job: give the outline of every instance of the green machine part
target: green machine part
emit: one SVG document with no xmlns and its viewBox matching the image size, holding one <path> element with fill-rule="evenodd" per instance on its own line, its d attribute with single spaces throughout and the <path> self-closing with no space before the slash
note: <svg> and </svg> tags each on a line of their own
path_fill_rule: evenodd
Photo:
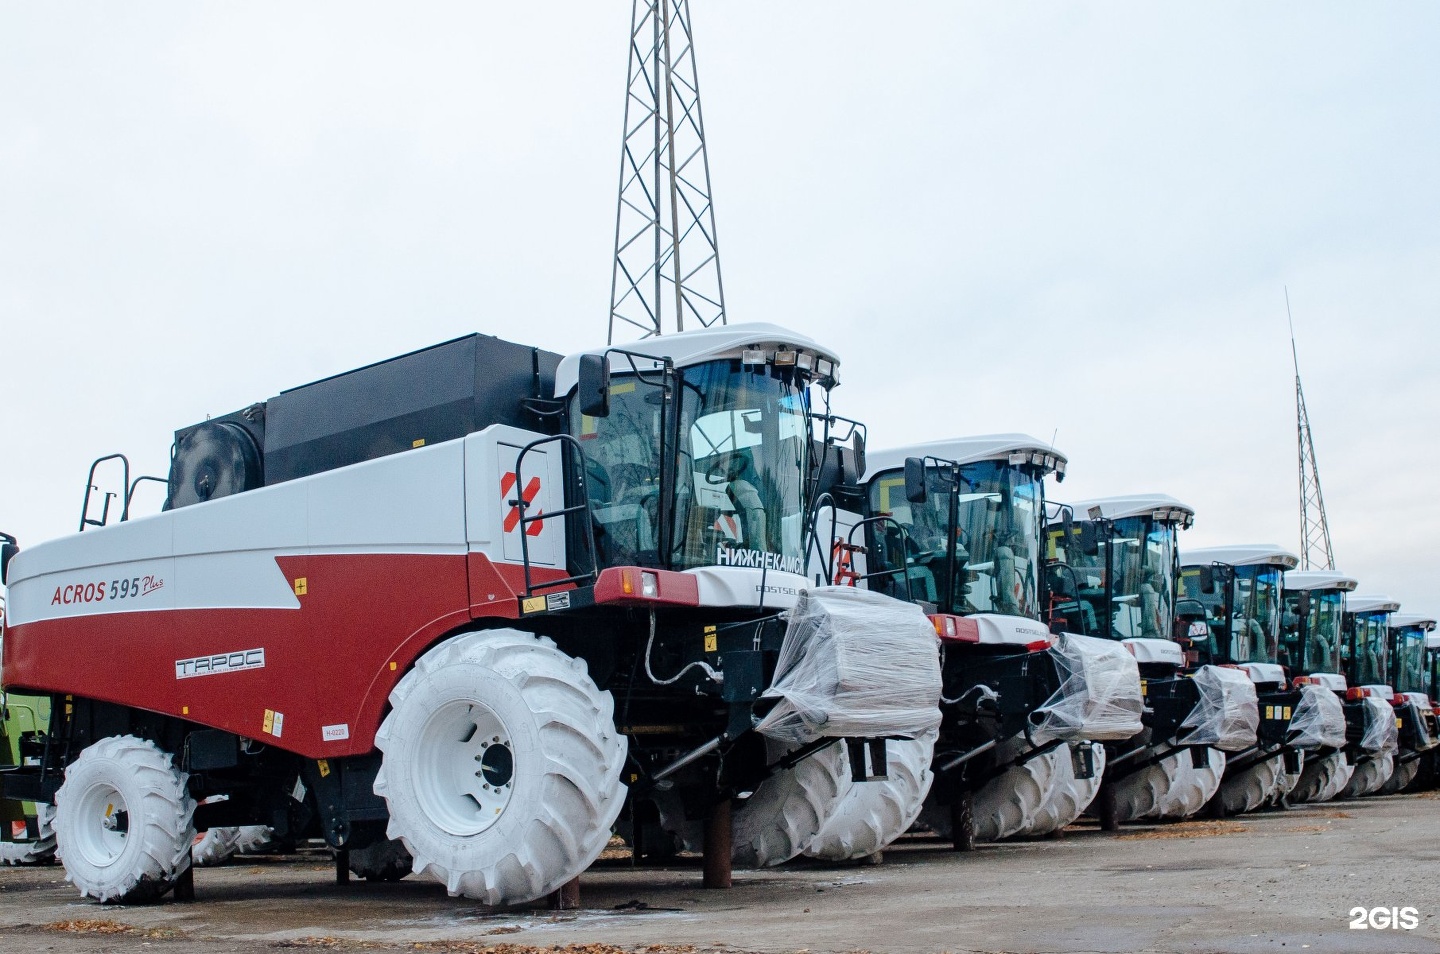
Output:
<svg viewBox="0 0 1440 954">
<path fill-rule="evenodd" d="M 48 696 L 39 696 L 4 693 L 3 698 L 3 719 L 0 723 L 0 766 L 17 766 L 22 764 L 22 739 L 33 739 L 48 728 L 50 713 L 50 700 Z M 12 801 L 0 797 L 0 841 L 24 841 L 34 839 L 37 810 L 33 803 Z"/>
</svg>

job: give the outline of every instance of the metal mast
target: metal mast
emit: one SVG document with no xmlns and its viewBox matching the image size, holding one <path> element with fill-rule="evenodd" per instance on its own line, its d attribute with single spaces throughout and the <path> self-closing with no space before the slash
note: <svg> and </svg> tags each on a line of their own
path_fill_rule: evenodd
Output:
<svg viewBox="0 0 1440 954">
<path fill-rule="evenodd" d="M 726 322 L 714 216 L 688 0 L 633 0 L 608 340 L 613 345 L 618 331 L 628 334 L 632 326 L 643 337 L 663 334 L 668 320 L 678 332 L 690 321 L 692 326 L 707 327 Z"/>
<path fill-rule="evenodd" d="M 1287 287 L 1285 291 L 1295 373 L 1301 521 L 1301 569 L 1334 569 L 1333 552 L 1313 444 L 1312 434 L 1301 383 Z"/>
</svg>

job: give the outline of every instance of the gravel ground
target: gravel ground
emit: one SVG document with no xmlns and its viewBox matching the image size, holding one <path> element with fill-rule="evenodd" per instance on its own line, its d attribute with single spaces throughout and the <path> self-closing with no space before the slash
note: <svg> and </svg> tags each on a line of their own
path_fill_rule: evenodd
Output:
<svg viewBox="0 0 1440 954">
<path fill-rule="evenodd" d="M 933 840 L 908 838 L 889 850 L 882 865 L 844 867 L 795 864 L 777 870 L 738 873 L 731 891 L 703 891 L 697 863 L 661 869 L 632 869 L 626 860 L 603 861 L 583 877 L 580 911 L 493 910 L 446 896 L 440 887 L 413 877 L 390 885 L 336 885 L 327 856 L 315 853 L 256 859 L 196 872 L 196 902 L 127 908 L 84 903 L 64 881 L 60 867 L 0 870 L 0 952 L 256 952 L 306 948 L 389 951 L 609 954 L 624 952 L 955 952 L 1440 952 L 1440 796 L 1431 793 L 1293 809 L 1216 822 L 1133 828 L 1112 835 L 1082 823 L 1055 839 L 985 847 L 970 855 L 955 855 Z M 1353 930 L 1348 925 L 1352 907 L 1415 907 L 1420 925 L 1412 930 Z"/>
</svg>

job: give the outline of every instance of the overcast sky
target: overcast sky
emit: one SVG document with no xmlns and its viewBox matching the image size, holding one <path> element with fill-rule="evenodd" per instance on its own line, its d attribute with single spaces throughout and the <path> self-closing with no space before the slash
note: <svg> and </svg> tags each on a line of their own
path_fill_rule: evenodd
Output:
<svg viewBox="0 0 1440 954">
<path fill-rule="evenodd" d="M 845 365 L 835 409 L 869 422 L 872 447 L 1014 429 L 1056 440 L 1072 463 L 1060 500 L 1145 490 L 1172 493 L 1198 510 L 1185 544 L 1299 543 L 1293 379 L 1283 289 L 1288 284 L 1338 566 L 1414 611 L 1439 611 L 1440 515 L 1432 496 L 1440 455 L 1440 383 L 1434 373 L 1440 303 L 1440 6 L 1432 3 L 1005 3 L 692 0 L 730 318 L 781 322 L 837 348 Z M 563 3 L 7 4 L 0 6 L 0 429 L 0 526 L 30 544 L 75 530 L 87 464 L 102 453 L 126 451 L 139 472 L 164 475 L 172 430 L 313 379 L 475 330 L 567 352 L 605 341 L 630 6 L 622 0 Z"/>
</svg>

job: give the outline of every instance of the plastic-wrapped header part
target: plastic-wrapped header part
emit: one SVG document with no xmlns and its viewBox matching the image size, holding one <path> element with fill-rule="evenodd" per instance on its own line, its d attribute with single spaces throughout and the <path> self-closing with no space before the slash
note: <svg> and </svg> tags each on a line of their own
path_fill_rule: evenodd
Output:
<svg viewBox="0 0 1440 954">
<path fill-rule="evenodd" d="M 1318 685 L 1305 685 L 1300 687 L 1301 699 L 1292 714 L 1286 741 L 1293 747 L 1302 749 L 1343 748 L 1346 742 L 1344 707 L 1334 691 Z"/>
<path fill-rule="evenodd" d="M 1227 752 L 1239 752 L 1256 745 L 1259 720 L 1259 711 L 1255 686 L 1245 671 L 1208 665 L 1196 670 L 1193 679 L 1199 691 L 1199 700 L 1180 726 L 1179 741 L 1188 744 L 1206 744 Z"/>
<path fill-rule="evenodd" d="M 755 726 L 760 733 L 779 740 L 803 744 L 822 737 L 914 737 L 939 727 L 941 679 L 937 638 L 932 624 L 918 606 L 855 587 L 823 587 L 802 590 L 789 616 L 773 683 L 760 698 L 780 700 Z"/>
<path fill-rule="evenodd" d="M 1364 732 L 1360 744 L 1361 749 L 1368 752 L 1386 752 L 1395 753 L 1398 749 L 1398 731 L 1394 709 L 1387 701 L 1374 697 L 1366 697 L 1363 701 L 1366 715 Z"/>
<path fill-rule="evenodd" d="M 1035 737 L 1045 739 L 1111 741 L 1131 738 L 1142 730 L 1141 717 L 1143 698 L 1137 663 L 1133 655 L 1119 642 L 1064 632 L 1058 636 L 1050 651 L 1060 677 L 1060 688 L 1030 717 L 1036 728 Z"/>
</svg>

